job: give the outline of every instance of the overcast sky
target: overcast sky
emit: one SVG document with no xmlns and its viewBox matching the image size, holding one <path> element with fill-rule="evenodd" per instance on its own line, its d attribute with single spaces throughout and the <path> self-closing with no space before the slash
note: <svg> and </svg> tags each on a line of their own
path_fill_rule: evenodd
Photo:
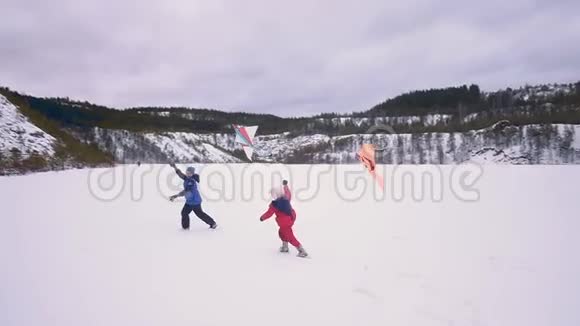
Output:
<svg viewBox="0 0 580 326">
<path fill-rule="evenodd" d="M 189 106 L 271 113 L 286 116 L 308 115 L 321 112 L 347 112 L 367 109 L 385 99 L 409 90 L 477 83 L 485 90 L 545 82 L 570 82 L 580 80 L 580 1 L 484 0 L 476 1 L 408 0 L 399 2 L 380 0 L 343 1 L 337 0 L 278 1 L 270 0 L 141 0 L 137 1 L 65 0 L 0 0 L 0 85 L 39 96 L 67 96 L 119 108 L 134 106 Z"/>
</svg>

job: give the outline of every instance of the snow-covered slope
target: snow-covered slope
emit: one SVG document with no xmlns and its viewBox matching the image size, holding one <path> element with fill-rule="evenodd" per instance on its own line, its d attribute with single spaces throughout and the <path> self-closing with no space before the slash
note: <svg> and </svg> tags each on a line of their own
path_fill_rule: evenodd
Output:
<svg viewBox="0 0 580 326">
<path fill-rule="evenodd" d="M 33 152 L 45 157 L 54 155 L 54 147 L 56 139 L 33 124 L 22 114 L 16 106 L 9 102 L 7 98 L 0 94 L 0 152 L 4 157 L 9 156 L 11 151 L 18 150 L 22 159 L 30 156 Z"/>
<path fill-rule="evenodd" d="M 510 126 L 506 121 L 489 128 L 463 133 L 383 134 L 361 134 L 331 137 L 324 135 L 315 135 L 294 137 L 287 133 L 276 135 L 260 136 L 256 138 L 256 155 L 259 160 L 278 162 L 305 163 L 354 163 L 358 162 L 355 156 L 362 143 L 371 143 L 383 150 L 377 153 L 377 161 L 387 164 L 453 164 L 473 160 L 490 163 L 533 164 L 580 164 L 580 125 L 542 125 Z M 202 135 L 206 142 L 215 143 L 228 150 L 235 150 L 233 135 Z M 491 154 L 490 150 L 503 154 Z M 487 151 L 485 158 L 482 151 Z"/>
<path fill-rule="evenodd" d="M 378 125 L 388 125 L 394 128 L 403 127 L 407 127 L 416 124 L 426 127 L 430 126 L 434 126 L 440 123 L 447 124 L 453 116 L 444 114 L 429 114 L 431 115 L 419 116 L 395 116 L 373 117 L 353 117 L 349 116 L 333 118 L 318 118 L 311 124 L 311 128 L 314 128 L 324 126 L 343 127 L 350 124 L 359 127 L 369 128 Z"/>
<path fill-rule="evenodd" d="M 566 95 L 571 94 L 575 92 L 577 86 L 574 84 L 562 84 L 555 83 L 551 84 L 539 85 L 531 86 L 527 86 L 521 87 L 512 91 L 513 97 L 516 99 L 521 99 L 526 101 L 531 100 L 549 100 L 554 97 L 560 95 Z"/>
<path fill-rule="evenodd" d="M 304 152 L 312 152 L 327 147 L 332 138 L 326 135 L 317 134 L 313 135 L 293 136 L 287 133 L 282 134 L 266 135 L 256 137 L 254 141 L 255 156 L 258 160 L 266 162 L 284 162 L 291 161 L 295 163 L 303 163 L 307 161 L 299 162 Z M 219 146 L 229 151 L 234 151 L 240 147 L 234 142 L 235 136 L 231 134 L 216 134 L 210 135 L 201 133 L 200 137 L 205 141 Z"/>
<path fill-rule="evenodd" d="M 504 162 L 522 163 L 522 157 L 530 164 L 575 164 L 580 163 L 580 126 L 574 125 L 529 125 L 520 127 L 514 126 L 507 126 L 463 133 L 442 133 L 379 135 L 356 135 L 336 137 L 333 144 L 324 151 L 314 154 L 312 158 L 319 161 L 331 163 L 343 163 L 356 162 L 355 154 L 361 143 L 372 143 L 383 150 L 377 154 L 377 160 L 384 163 L 409 164 L 451 164 L 464 162 L 480 156 L 480 151 L 484 149 L 491 149 L 507 153 L 517 160 L 509 160 Z"/>
<path fill-rule="evenodd" d="M 180 212 L 183 202 L 170 203 L 166 197 L 178 189 L 159 181 L 178 181 L 163 177 L 173 172 L 166 166 L 120 166 L 109 173 L 107 169 L 42 173 L 31 176 L 0 178 L 0 196 L 3 205 L 0 220 L 0 325 L 13 326 L 46 325 L 73 326 L 83 325 L 294 326 L 317 325 L 350 326 L 419 325 L 423 326 L 476 325 L 579 325 L 580 269 L 577 203 L 580 166 L 485 166 L 478 181 L 463 194 L 457 191 L 464 179 L 453 181 L 452 174 L 463 175 L 461 167 L 443 166 L 430 171 L 442 175 L 442 201 L 413 200 L 410 187 L 403 188 L 397 178 L 410 173 L 419 181 L 426 169 L 420 166 L 379 167 L 388 188 L 383 197 L 375 197 L 370 187 L 374 183 L 360 165 L 326 166 L 221 165 L 199 165 L 204 210 L 217 219 L 221 227 L 213 232 L 192 215 L 192 230 L 180 231 Z M 258 217 L 268 208 L 269 200 L 260 196 L 270 184 L 270 175 L 277 171 L 289 180 L 294 193 L 293 205 L 298 214 L 294 232 L 313 258 L 304 259 L 278 253 L 277 228 L 273 220 L 258 222 Z M 25 209 L 22 198 L 30 198 L 30 189 L 56 189 L 34 197 L 34 209 Z M 103 182 L 103 191 L 112 201 L 99 200 L 86 181 Z M 264 187 L 250 185 L 245 178 L 257 171 L 264 172 Z M 407 189 L 402 201 L 393 198 L 394 194 Z M 477 190 L 480 199 L 470 196 Z"/>
<path fill-rule="evenodd" d="M 191 162 L 230 163 L 241 162 L 238 158 L 208 142 L 204 142 L 204 138 L 192 133 L 173 132 L 157 133 L 138 133 L 121 130 L 112 130 L 95 128 L 89 136 L 89 140 L 96 143 L 100 148 L 113 154 L 117 161 L 125 163 L 133 163 L 138 161 L 149 162 L 169 162 L 173 161 L 182 162 Z"/>
<path fill-rule="evenodd" d="M 267 162 L 290 163 L 316 163 L 347 164 L 359 162 L 355 156 L 362 143 L 371 143 L 381 150 L 376 155 L 378 162 L 388 164 L 454 164 L 472 160 L 484 163 L 517 164 L 580 164 L 580 125 L 538 125 L 512 126 L 505 121 L 486 129 L 462 133 L 386 134 L 358 134 L 332 137 L 320 134 L 300 136 L 294 136 L 288 133 L 255 137 L 255 160 Z M 167 162 L 173 160 L 181 162 L 208 162 L 220 163 L 241 161 L 231 153 L 240 150 L 233 134 L 208 134 L 174 133 L 145 134 L 111 130 L 95 129 L 93 140 L 102 148 L 113 153 L 119 162 Z"/>
</svg>

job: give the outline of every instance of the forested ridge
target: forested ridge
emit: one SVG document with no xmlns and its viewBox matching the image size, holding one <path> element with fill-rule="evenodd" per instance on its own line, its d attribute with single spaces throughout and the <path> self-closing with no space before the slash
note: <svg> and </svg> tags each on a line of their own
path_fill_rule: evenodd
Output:
<svg viewBox="0 0 580 326">
<path fill-rule="evenodd" d="M 343 135 L 357 133 L 366 133 L 369 127 L 379 123 L 377 118 L 398 117 L 418 117 L 408 123 L 390 123 L 385 119 L 386 124 L 392 125 L 396 132 L 405 133 L 441 132 L 453 132 L 484 128 L 502 120 L 508 119 L 514 124 L 519 125 L 543 123 L 561 123 L 580 124 L 580 82 L 573 84 L 550 84 L 535 86 L 525 86 L 518 89 L 508 89 L 486 93 L 482 92 L 478 85 L 466 85 L 439 89 L 419 90 L 406 93 L 387 100 L 365 111 L 346 114 L 326 113 L 311 117 L 285 118 L 269 114 L 261 114 L 242 112 L 226 112 L 215 109 L 176 107 L 142 107 L 119 110 L 83 101 L 77 101 L 66 98 L 43 98 L 18 93 L 7 88 L 1 88 L 2 92 L 25 103 L 32 110 L 63 127 L 86 129 L 97 127 L 105 129 L 117 129 L 140 132 L 180 131 L 198 133 L 224 133 L 232 131 L 231 124 L 252 125 L 260 125 L 258 134 L 275 134 L 289 131 L 296 135 L 321 133 L 332 135 Z M 432 115 L 443 115 L 446 119 L 426 125 L 421 119 Z"/>
<path fill-rule="evenodd" d="M 556 133 L 546 131 L 546 135 L 538 135 L 536 126 L 565 125 L 580 125 L 580 82 L 565 84 L 526 85 L 516 89 L 509 88 L 492 92 L 483 92 L 478 85 L 465 85 L 445 88 L 413 91 L 388 99 L 364 111 L 348 113 L 326 113 L 309 117 L 287 118 L 273 115 L 244 112 L 229 112 L 205 108 L 169 107 L 142 107 L 117 109 L 67 98 L 44 98 L 16 92 L 7 88 L 0 88 L 0 93 L 12 103 L 35 125 L 56 139 L 53 153 L 49 158 L 28 149 L 24 142 L 20 148 L 0 148 L 0 166 L 4 172 L 50 170 L 78 166 L 97 166 L 139 160 L 155 162 L 178 160 L 184 148 L 189 148 L 189 159 L 204 160 L 218 152 L 216 159 L 230 161 L 244 160 L 239 148 L 234 146 L 232 124 L 260 126 L 257 135 L 287 134 L 280 139 L 298 140 L 298 147 L 280 153 L 289 157 L 276 156 L 276 160 L 297 163 L 317 162 L 331 162 L 336 159 L 325 143 L 307 144 L 310 135 L 324 135 L 328 137 L 381 133 L 411 134 L 411 149 L 416 152 L 418 144 L 414 139 L 432 134 L 447 134 L 462 133 L 466 135 L 475 130 L 483 130 L 501 121 L 515 127 L 532 126 L 528 130 L 534 131 L 534 145 L 538 152 L 545 147 L 553 145 L 551 138 L 542 143 L 536 140 Z M 566 152 L 559 159 L 563 162 L 574 162 L 573 155 Z M 568 146 L 568 140 L 556 139 L 558 146 Z M 222 137 L 223 143 L 212 141 L 211 135 Z M 206 149 L 209 143 L 215 149 Z M 12 133 L 10 128 L 3 132 Z M 132 143 L 121 147 L 124 142 Z M 573 139 L 573 135 L 565 139 Z"/>
</svg>

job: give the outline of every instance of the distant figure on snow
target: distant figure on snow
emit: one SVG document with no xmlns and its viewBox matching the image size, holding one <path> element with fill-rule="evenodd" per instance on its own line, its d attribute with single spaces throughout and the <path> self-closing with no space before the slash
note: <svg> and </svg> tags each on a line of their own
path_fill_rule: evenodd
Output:
<svg viewBox="0 0 580 326">
<path fill-rule="evenodd" d="M 200 179 L 198 174 L 195 174 L 195 167 L 187 167 L 185 175 L 173 162 L 169 165 L 176 170 L 175 171 L 180 178 L 184 181 L 183 184 L 184 190 L 177 194 L 170 197 L 170 201 L 172 201 L 178 197 L 185 196 L 186 202 L 181 212 L 181 218 L 182 228 L 185 230 L 189 229 L 190 221 L 189 214 L 193 211 L 197 217 L 209 225 L 211 229 L 217 228 L 217 223 L 207 214 L 202 209 L 201 204 L 202 200 L 199 192 L 198 185 Z"/>
<path fill-rule="evenodd" d="M 298 251 L 298 257 L 308 257 L 307 253 L 295 236 L 293 232 L 292 227 L 296 219 L 296 214 L 290 203 L 291 197 L 291 193 L 286 180 L 283 180 L 283 187 L 276 186 L 271 189 L 270 193 L 273 200 L 270 204 L 268 210 L 260 217 L 260 221 L 265 221 L 273 215 L 276 214 L 276 221 L 279 227 L 279 236 L 282 241 L 282 245 L 279 250 L 284 253 L 289 252 L 288 243 L 292 244 Z"/>
</svg>

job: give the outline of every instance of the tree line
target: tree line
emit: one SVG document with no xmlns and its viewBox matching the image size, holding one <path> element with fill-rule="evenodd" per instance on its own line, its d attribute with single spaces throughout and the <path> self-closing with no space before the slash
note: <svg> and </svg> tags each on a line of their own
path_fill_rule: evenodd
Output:
<svg viewBox="0 0 580 326">
<path fill-rule="evenodd" d="M 435 114 L 443 114 L 453 116 L 450 121 L 428 126 L 421 122 L 408 125 L 394 126 L 396 132 L 419 133 L 432 131 L 447 132 L 461 131 L 473 128 L 488 126 L 502 119 L 511 119 L 515 124 L 538 123 L 580 123 L 577 110 L 580 105 L 580 82 L 572 93 L 557 93 L 548 98 L 530 96 L 529 98 L 516 97 L 516 91 L 509 89 L 484 94 L 476 84 L 436 89 L 413 91 L 387 100 L 366 111 L 348 114 L 327 113 L 312 117 L 294 118 L 284 118 L 269 114 L 261 114 L 242 112 L 226 112 L 213 109 L 178 107 L 141 107 L 118 110 L 86 102 L 76 101 L 66 98 L 41 98 L 17 93 L 5 88 L 0 90 L 16 98 L 32 111 L 64 128 L 74 128 L 87 131 L 95 127 L 142 132 L 160 132 L 177 131 L 199 133 L 233 133 L 231 124 L 252 125 L 259 125 L 258 135 L 290 132 L 294 135 L 303 135 L 319 133 L 331 135 L 341 135 L 367 132 L 369 126 L 357 124 L 351 119 L 341 124 L 332 123 L 332 119 L 337 117 L 356 118 L 392 117 L 401 116 L 425 116 Z M 463 121 L 464 117 L 474 113 L 481 113 L 475 120 L 467 122 Z M 524 115 L 518 113 L 523 109 L 529 112 Z"/>
</svg>

